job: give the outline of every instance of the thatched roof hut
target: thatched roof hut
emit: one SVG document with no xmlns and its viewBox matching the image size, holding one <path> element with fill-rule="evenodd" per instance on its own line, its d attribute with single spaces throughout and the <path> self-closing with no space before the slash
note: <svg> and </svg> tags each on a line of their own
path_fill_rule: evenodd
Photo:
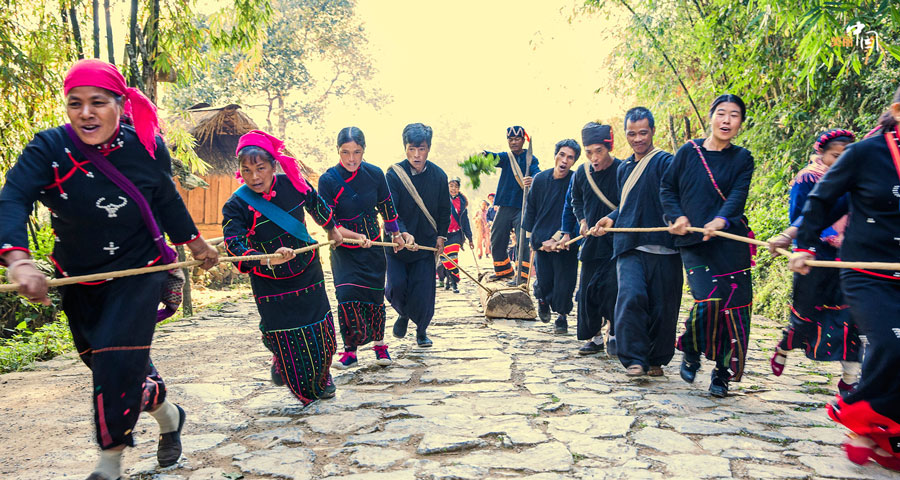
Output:
<svg viewBox="0 0 900 480">
<path fill-rule="evenodd" d="M 210 165 L 209 171 L 201 177 L 208 185 L 203 188 L 193 188 L 185 183 L 186 189 L 178 182 L 179 192 L 184 200 L 193 219 L 204 236 L 210 238 L 221 236 L 222 206 L 240 185 L 234 174 L 239 168 L 235 154 L 237 143 L 241 135 L 258 128 L 251 118 L 242 112 L 239 105 L 232 104 L 221 107 L 212 107 L 202 102 L 188 109 L 191 124 L 187 128 L 197 141 L 194 151 L 199 157 Z M 317 186 L 318 174 L 307 167 L 302 161 L 298 160 L 298 166 L 305 177 L 313 186 Z M 289 151 L 284 153 L 293 156 Z"/>
<path fill-rule="evenodd" d="M 210 175 L 224 174 L 233 175 L 239 168 L 235 154 L 238 140 L 240 136 L 258 127 L 252 119 L 240 110 L 240 106 L 236 104 L 230 104 L 223 107 L 211 107 L 207 104 L 201 103 L 188 109 L 194 126 L 188 130 L 198 142 L 195 148 L 196 154 L 211 166 Z M 298 163 L 302 173 L 313 185 L 317 186 L 318 174 L 306 166 L 299 158 Z M 288 155 L 293 156 L 289 151 L 285 151 Z"/>
</svg>

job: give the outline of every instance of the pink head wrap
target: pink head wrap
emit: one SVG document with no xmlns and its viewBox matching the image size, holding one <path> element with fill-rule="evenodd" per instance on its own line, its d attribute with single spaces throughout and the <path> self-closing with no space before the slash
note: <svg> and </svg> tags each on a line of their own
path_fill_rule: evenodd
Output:
<svg viewBox="0 0 900 480">
<path fill-rule="evenodd" d="M 128 87 L 123 76 L 114 65 L 97 59 L 83 59 L 75 63 L 66 75 L 64 82 L 64 94 L 67 95 L 72 88 L 83 86 L 92 86 L 102 88 L 124 97 L 124 113 L 132 118 L 138 138 L 151 157 L 155 159 L 156 137 L 160 132 L 156 106 L 139 90 L 135 88 Z"/>
<path fill-rule="evenodd" d="M 270 153 L 277 162 L 281 165 L 282 169 L 289 179 L 294 187 L 301 193 L 307 193 L 311 188 L 302 176 L 300 172 L 295 159 L 283 154 L 284 142 L 277 138 L 261 130 L 253 130 L 240 137 L 235 153 L 237 155 L 243 147 L 252 146 L 256 146 Z"/>
</svg>

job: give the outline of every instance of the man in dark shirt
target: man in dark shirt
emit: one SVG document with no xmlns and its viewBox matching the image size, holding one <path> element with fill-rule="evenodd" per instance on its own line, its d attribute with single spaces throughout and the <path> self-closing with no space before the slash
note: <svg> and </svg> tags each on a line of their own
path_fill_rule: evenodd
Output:
<svg viewBox="0 0 900 480">
<path fill-rule="evenodd" d="M 536 250 L 537 280 L 533 289 L 539 305 L 539 316 L 543 322 L 549 322 L 551 309 L 558 314 L 553 333 L 560 334 L 567 334 L 567 316 L 573 308 L 573 295 L 577 278 L 578 248 L 558 249 L 557 244 L 563 235 L 560 230 L 565 197 L 572 174 L 571 167 L 580 156 L 581 148 L 574 139 L 566 139 L 555 144 L 555 167 L 541 172 L 536 175 L 528 196 L 523 224 L 525 231 L 530 233 L 531 247 Z"/>
<path fill-rule="evenodd" d="M 618 293 L 614 318 L 619 359 L 626 368 L 626 375 L 634 377 L 663 375 L 662 366 L 667 364 L 674 356 L 676 327 L 683 280 L 680 258 L 671 235 L 665 231 L 633 233 L 615 233 L 613 239 L 614 255 L 617 260 Z M 625 122 L 626 138 L 634 153 L 619 168 L 617 173 L 620 192 L 618 208 L 596 223 L 596 233 L 604 233 L 604 227 L 665 227 L 660 196 L 660 181 L 673 156 L 653 146 L 655 127 L 652 113 L 644 107 L 634 107 L 626 113 Z"/>
<path fill-rule="evenodd" d="M 431 145 L 432 129 L 420 123 L 406 125 L 403 131 L 403 139 L 408 159 L 392 166 L 385 175 L 398 216 L 399 230 L 413 236 L 404 249 L 385 250 L 387 259 L 387 278 L 384 295 L 399 315 L 392 331 L 395 337 L 402 338 L 406 335 L 409 319 L 417 325 L 417 342 L 420 347 L 431 347 L 433 342 L 426 336 L 426 330 L 434 314 L 435 292 L 434 280 L 437 255 L 441 253 L 447 238 L 450 221 L 450 199 L 447 176 L 440 167 L 427 160 Z M 437 253 L 418 249 L 418 244 L 437 247 Z M 416 197 L 420 198 L 428 214 L 417 204 Z"/>
<path fill-rule="evenodd" d="M 510 152 L 493 153 L 485 151 L 484 154 L 496 155 L 501 172 L 494 205 L 498 207 L 491 229 L 491 249 L 494 262 L 494 273 L 489 279 L 494 280 L 514 277 L 515 273 L 513 266 L 508 256 L 507 251 L 511 231 L 519 229 L 521 224 L 523 189 L 530 187 L 533 176 L 540 172 L 537 158 L 533 156 L 529 164 L 530 152 L 523 148 L 527 135 L 522 126 L 514 126 L 507 129 L 507 138 Z M 520 266 L 519 279 L 514 278 L 510 283 L 516 285 L 526 280 L 528 276 L 530 252 L 524 238 L 518 238 L 516 252 L 522 251 Z"/>
<path fill-rule="evenodd" d="M 609 355 L 617 355 L 613 320 L 617 293 L 616 262 L 613 256 L 612 236 L 596 236 L 590 234 L 591 228 L 598 220 L 617 208 L 619 189 L 617 181 L 617 170 L 622 161 L 611 156 L 613 145 L 613 132 L 611 126 L 590 122 L 582 128 L 582 138 L 587 161 L 575 170 L 570 183 L 562 220 L 564 235 L 560 245 L 565 245 L 573 236 L 584 235 L 579 253 L 579 257 L 582 263 L 580 280 L 576 300 L 578 306 L 577 339 L 587 341 L 578 351 L 582 356 L 600 352 L 604 347 L 602 328 L 609 321 L 607 346 Z"/>
</svg>

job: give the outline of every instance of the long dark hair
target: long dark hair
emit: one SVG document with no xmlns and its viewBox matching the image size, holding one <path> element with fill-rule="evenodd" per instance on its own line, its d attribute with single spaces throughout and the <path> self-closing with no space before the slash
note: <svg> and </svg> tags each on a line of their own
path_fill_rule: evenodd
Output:
<svg viewBox="0 0 900 480">
<path fill-rule="evenodd" d="M 879 117 L 879 126 L 882 130 L 883 133 L 896 128 L 898 124 L 897 120 L 895 119 L 890 110 L 890 107 Z M 900 87 L 895 92 L 891 104 L 896 103 L 900 103 Z"/>
</svg>

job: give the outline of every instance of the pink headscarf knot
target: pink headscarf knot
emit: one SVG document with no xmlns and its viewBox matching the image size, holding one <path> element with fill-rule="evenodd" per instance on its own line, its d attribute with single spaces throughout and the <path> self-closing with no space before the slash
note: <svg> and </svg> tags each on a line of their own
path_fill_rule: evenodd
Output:
<svg viewBox="0 0 900 480">
<path fill-rule="evenodd" d="M 283 154 L 284 142 L 277 138 L 261 130 L 253 130 L 241 136 L 235 151 L 236 156 L 244 147 L 251 146 L 256 146 L 266 151 L 281 165 L 282 169 L 291 182 L 295 189 L 304 194 L 311 190 L 311 188 L 302 175 L 294 158 Z"/>
</svg>

